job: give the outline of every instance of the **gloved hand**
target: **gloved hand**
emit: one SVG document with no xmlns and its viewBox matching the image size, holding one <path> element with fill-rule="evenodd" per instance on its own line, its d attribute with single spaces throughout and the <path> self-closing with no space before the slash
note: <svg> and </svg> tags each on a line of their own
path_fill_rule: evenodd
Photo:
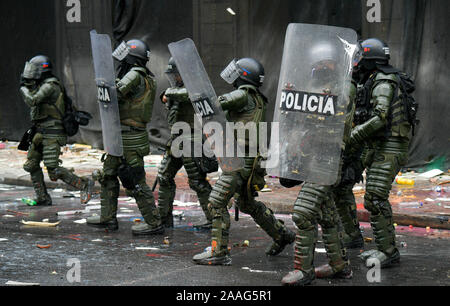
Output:
<svg viewBox="0 0 450 306">
<path fill-rule="evenodd" d="M 280 183 L 283 187 L 288 188 L 292 188 L 299 185 L 303 184 L 303 181 L 299 181 L 290 179 L 283 178 L 279 178 Z"/>
</svg>

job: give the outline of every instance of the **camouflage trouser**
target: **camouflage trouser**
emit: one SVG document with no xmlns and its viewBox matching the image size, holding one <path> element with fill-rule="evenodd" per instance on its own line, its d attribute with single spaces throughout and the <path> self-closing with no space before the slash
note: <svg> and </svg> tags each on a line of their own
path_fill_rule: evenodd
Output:
<svg viewBox="0 0 450 306">
<path fill-rule="evenodd" d="M 27 156 L 27 160 L 23 166 L 24 170 L 30 173 L 32 182 L 36 193 L 37 199 L 39 201 L 49 197 L 45 186 L 43 173 L 40 164 L 42 160 L 47 169 L 49 177 L 52 181 L 62 180 L 67 184 L 79 190 L 83 189 L 86 184 L 86 180 L 77 176 L 66 168 L 59 166 L 63 162 L 58 158 L 61 154 L 61 147 L 66 145 L 66 136 L 62 135 L 54 135 L 37 133 L 34 137 Z"/>
<path fill-rule="evenodd" d="M 213 218 L 212 239 L 212 246 L 214 255 L 220 256 L 228 253 L 229 232 L 230 224 L 230 217 L 227 206 L 232 197 L 234 196 L 236 204 L 243 213 L 249 214 L 262 229 L 277 242 L 281 239 L 286 230 L 285 225 L 281 221 L 276 219 L 272 211 L 261 202 L 255 200 L 253 193 L 248 187 L 254 159 L 246 157 L 244 170 L 232 172 L 223 172 L 219 179 L 213 187 L 209 199 Z"/>
<path fill-rule="evenodd" d="M 365 208 L 371 213 L 370 219 L 375 238 L 375 240 L 378 250 L 389 255 L 396 251 L 395 242 L 395 230 L 392 218 L 392 209 L 389 200 L 389 196 L 393 182 L 397 174 L 406 163 L 408 158 L 408 149 L 409 141 L 404 139 L 391 137 L 389 140 L 378 144 L 373 148 L 369 150 L 364 163 L 367 169 L 365 202 L 364 203 Z"/>
<path fill-rule="evenodd" d="M 176 191 L 176 185 L 174 179 L 178 171 L 184 166 L 188 176 L 189 184 L 190 188 L 196 192 L 202 209 L 207 220 L 211 222 L 212 218 L 211 213 L 208 207 L 208 199 L 212 188 L 206 179 L 207 175 L 200 170 L 193 158 L 188 157 L 176 158 L 166 151 L 158 171 L 158 181 L 160 185 L 158 195 L 158 206 L 162 219 L 172 217 L 173 203 Z"/>
<path fill-rule="evenodd" d="M 99 179 L 101 186 L 101 222 L 106 222 L 116 217 L 117 212 L 118 200 L 120 189 L 120 185 L 118 177 L 118 170 L 122 163 L 122 158 L 109 155 L 107 155 L 103 162 L 103 171 L 102 175 Z M 155 204 L 155 201 L 151 189 L 146 183 L 146 179 L 145 176 L 138 180 L 137 184 L 132 190 L 126 189 L 127 195 L 134 197 L 141 213 L 146 223 L 153 227 L 157 227 L 161 225 L 161 220 L 158 209 Z M 149 151 L 147 147 L 146 149 L 124 150 L 124 158 L 127 164 L 133 168 L 140 167 L 144 168 L 144 156 L 148 155 Z"/>
<path fill-rule="evenodd" d="M 300 192 L 294 206 L 293 220 L 298 229 L 298 233 L 295 244 L 295 254 L 294 265 L 296 270 L 301 270 L 307 273 L 312 273 L 314 269 L 313 263 L 315 246 L 317 239 L 317 225 L 320 224 L 322 229 L 322 235 L 330 265 L 333 269 L 340 270 L 346 265 L 347 261 L 346 251 L 342 243 L 342 237 L 337 227 L 338 226 L 339 218 L 333 199 L 333 186 L 322 186 L 309 183 L 305 183 Z"/>
<path fill-rule="evenodd" d="M 333 195 L 336 207 L 340 217 L 344 231 L 351 240 L 360 237 L 361 234 L 357 217 L 357 208 L 355 198 L 353 193 L 353 189 L 355 185 L 363 180 L 362 175 L 364 171 L 364 168 L 361 155 L 365 156 L 368 151 L 364 151 L 364 153 L 360 152 L 352 155 L 347 163 L 344 163 L 341 182 L 337 187 L 333 188 Z"/>
</svg>

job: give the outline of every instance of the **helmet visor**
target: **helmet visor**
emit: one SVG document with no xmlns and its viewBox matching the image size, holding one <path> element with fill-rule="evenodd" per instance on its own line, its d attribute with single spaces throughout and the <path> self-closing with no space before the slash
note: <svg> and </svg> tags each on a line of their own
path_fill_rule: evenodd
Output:
<svg viewBox="0 0 450 306">
<path fill-rule="evenodd" d="M 26 62 L 25 67 L 23 73 L 23 77 L 26 79 L 39 79 L 41 75 L 41 69 L 40 65 L 35 64 L 30 62 Z"/>
<path fill-rule="evenodd" d="M 112 55 L 115 59 L 119 61 L 123 61 L 123 59 L 125 59 L 130 52 L 130 49 L 128 45 L 123 41 L 114 51 L 112 54 Z"/>
<path fill-rule="evenodd" d="M 179 73 L 177 72 L 167 72 L 165 73 L 171 87 L 180 87 L 181 79 L 181 77 Z"/>
<path fill-rule="evenodd" d="M 237 63 L 235 59 L 229 63 L 229 64 L 220 74 L 223 79 L 229 84 L 233 84 L 240 76 L 240 69 L 237 65 Z"/>
</svg>

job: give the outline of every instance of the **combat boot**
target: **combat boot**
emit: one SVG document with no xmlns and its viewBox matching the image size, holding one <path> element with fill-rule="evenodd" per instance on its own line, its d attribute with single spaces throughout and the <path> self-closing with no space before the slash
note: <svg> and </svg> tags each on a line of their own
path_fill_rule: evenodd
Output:
<svg viewBox="0 0 450 306">
<path fill-rule="evenodd" d="M 212 222 L 207 220 L 206 222 L 201 222 L 197 224 L 194 224 L 193 227 L 198 230 L 211 230 L 212 228 Z"/>
<path fill-rule="evenodd" d="M 364 247 L 364 239 L 361 233 L 362 232 L 356 233 L 356 231 L 354 235 L 349 235 L 345 234 L 343 239 L 343 243 L 346 248 L 349 249 L 360 249 Z"/>
<path fill-rule="evenodd" d="M 108 220 L 102 220 L 101 216 L 90 216 L 92 217 L 88 217 L 86 223 L 88 226 L 105 229 L 111 231 L 115 231 L 119 229 L 117 218 L 112 218 Z"/>
<path fill-rule="evenodd" d="M 299 230 L 295 240 L 294 270 L 288 273 L 281 281 L 284 286 L 304 286 L 312 283 L 315 277 L 313 262 L 315 246 L 316 234 L 314 230 Z"/>
<path fill-rule="evenodd" d="M 296 234 L 292 231 L 286 227 L 284 227 L 281 239 L 274 241 L 270 247 L 265 251 L 266 255 L 271 256 L 275 256 L 281 253 L 287 245 L 292 244 L 295 240 Z"/>
<path fill-rule="evenodd" d="M 342 241 L 342 233 L 343 232 L 339 233 L 336 227 L 330 227 L 322 226 L 322 236 L 327 254 L 328 259 L 329 263 L 325 265 L 319 267 L 315 269 L 315 274 L 317 278 L 333 278 L 348 279 L 352 278 L 353 274 L 352 270 L 349 263 L 346 250 L 343 246 Z"/>
<path fill-rule="evenodd" d="M 34 200 L 36 203 L 35 207 L 36 206 L 51 206 L 52 204 L 52 200 L 49 194 L 48 194 L 46 186 L 44 180 L 43 174 L 41 169 L 39 169 L 39 170 L 32 173 L 31 174 L 31 178 L 36 197 Z"/>
<path fill-rule="evenodd" d="M 168 228 L 173 228 L 174 226 L 173 215 L 171 214 L 167 216 L 164 216 L 166 217 L 161 216 L 161 223 L 163 227 Z"/>
<path fill-rule="evenodd" d="M 153 227 L 148 224 L 144 222 L 141 223 L 136 225 L 133 225 L 132 228 L 132 234 L 136 236 L 143 235 L 156 235 L 163 234 L 164 232 L 164 228 L 161 224 L 160 226 Z"/>
<path fill-rule="evenodd" d="M 230 255 L 229 255 L 228 251 L 219 253 L 220 254 L 215 254 L 214 249 L 215 248 L 207 248 L 204 252 L 196 255 L 193 258 L 194 263 L 198 264 L 199 265 L 216 265 L 229 266 L 232 264 L 232 260 Z"/>
<path fill-rule="evenodd" d="M 371 221 L 371 224 L 375 238 L 375 242 L 377 246 L 377 250 L 370 250 L 363 253 L 358 256 L 365 261 L 366 267 L 371 268 L 374 264 L 373 260 L 378 260 L 380 264 L 381 268 L 385 268 L 400 262 L 400 254 L 398 250 L 395 246 L 395 229 L 392 223 L 392 219 L 384 216 L 380 214 L 381 215 L 373 215 L 370 217 Z"/>
</svg>

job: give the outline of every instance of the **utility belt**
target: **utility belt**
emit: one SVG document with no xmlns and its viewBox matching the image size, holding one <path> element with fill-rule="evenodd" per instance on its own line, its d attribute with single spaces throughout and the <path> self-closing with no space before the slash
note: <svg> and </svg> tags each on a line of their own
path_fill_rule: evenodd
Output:
<svg viewBox="0 0 450 306">
<path fill-rule="evenodd" d="M 65 136 L 66 134 L 64 130 L 65 129 L 59 129 L 41 128 L 37 127 L 36 129 L 36 133 L 44 134 L 48 134 L 57 135 Z"/>
</svg>

